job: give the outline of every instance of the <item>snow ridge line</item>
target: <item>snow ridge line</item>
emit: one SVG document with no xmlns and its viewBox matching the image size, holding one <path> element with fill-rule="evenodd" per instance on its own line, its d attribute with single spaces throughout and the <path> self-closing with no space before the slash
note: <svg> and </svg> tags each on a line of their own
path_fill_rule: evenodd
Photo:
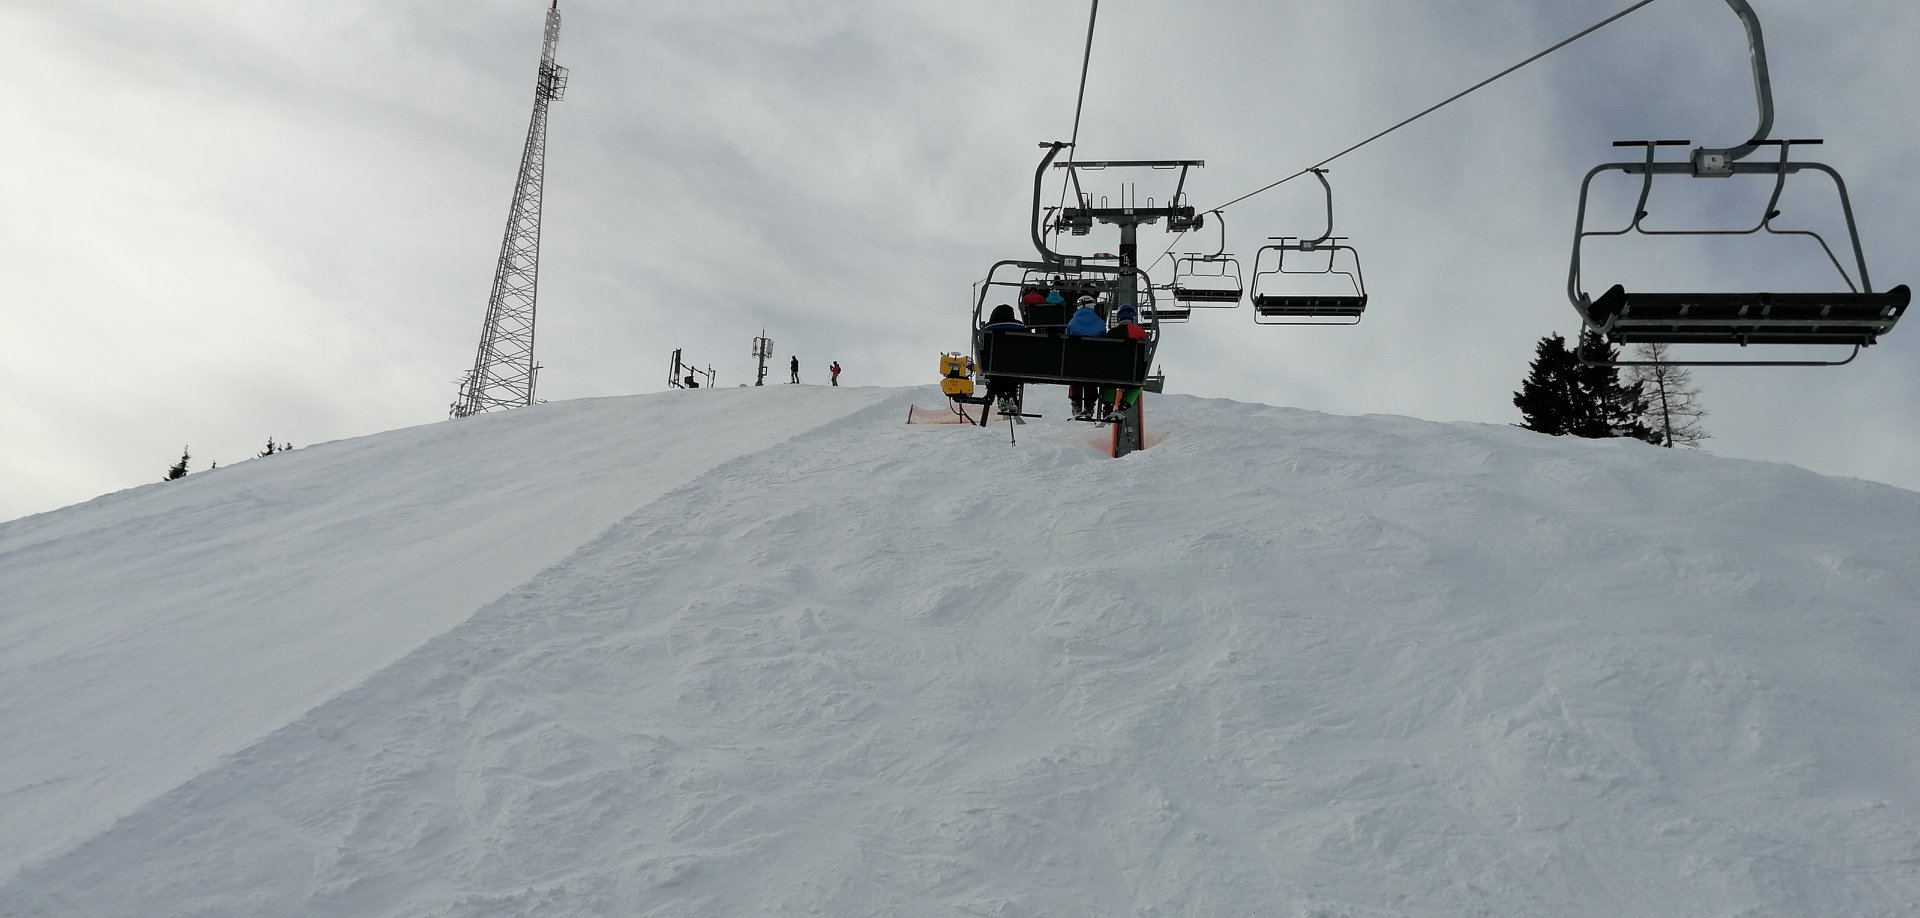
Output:
<svg viewBox="0 0 1920 918">
<path fill-rule="evenodd" d="M 282 830 L 247 847 L 271 852 L 244 856 L 227 871 L 233 890 L 262 890 L 260 904 L 288 902 L 289 874 L 313 914 L 418 914 L 407 888 L 368 874 L 371 861 L 405 863 L 397 872 L 468 849 L 446 847 L 467 825 L 482 833 L 503 806 L 485 773 L 513 765 L 487 766 L 481 775 L 447 773 L 447 753 L 480 744 L 521 757 L 537 775 L 552 774 L 550 762 L 608 729 L 602 724 L 547 715 L 547 708 L 601 692 L 605 675 L 549 665 L 579 650 L 579 638 L 608 615 L 606 607 L 539 609 L 533 605 L 579 584 L 656 582 L 676 566 L 674 532 L 687 507 L 709 506 L 770 465 L 810 475 L 820 454 L 865 420 L 892 428 L 908 394 L 862 408 L 716 466 L 646 505 L 454 627 L 291 722 L 126 815 L 65 853 L 36 862 L 0 886 L 0 902 L 12 902 L 22 915 L 140 914 L 131 894 L 100 912 L 102 889 L 172 889 L 171 872 L 141 856 L 161 837 L 160 850 L 189 851 L 191 838 L 243 836 L 263 818 L 244 801 L 275 801 L 267 820 Z M 568 892 L 574 871 L 558 869 L 517 887 L 465 895 L 524 904 Z M 645 556 L 612 565 L 579 563 L 597 551 L 618 558 L 622 541 L 651 547 Z M 296 780 L 296 774 L 320 758 L 348 760 L 315 785 Z M 684 857 L 670 856 L 638 868 L 673 886 Z M 780 457 L 797 446 L 809 455 L 797 464 Z M 539 691 L 519 695 L 516 682 L 540 682 Z M 595 652 L 627 657 L 623 647 L 598 645 Z M 501 692 L 495 673 L 516 673 Z M 657 736 L 651 742 L 665 751 L 673 741 Z M 631 733 L 613 730 L 621 741 L 632 742 Z"/>
<path fill-rule="evenodd" d="M 673 500 L 681 492 L 698 488 L 705 478 L 764 455 L 774 453 L 790 443 L 845 424 L 850 419 L 868 417 L 890 419 L 919 389 L 855 408 L 761 448 L 735 456 L 652 498 L 574 547 L 565 556 L 479 606 L 451 626 L 429 636 L 391 662 L 306 708 L 281 726 L 268 731 L 210 762 L 206 768 L 126 809 L 113 823 L 23 865 L 0 879 L 0 892 L 39 868 L 66 858 L 92 845 L 95 840 L 111 834 L 123 823 L 139 816 L 160 801 L 180 793 L 236 761 L 247 761 L 255 750 L 328 707 L 353 696 L 394 669 L 406 667 L 413 658 L 503 602 L 525 593 L 528 587 L 570 567 L 578 556 L 587 553 L 615 532 L 622 531 L 659 504 Z M 85 508 L 90 513 L 108 505 L 102 501 L 123 495 L 106 495 L 91 502 L 27 518 L 35 526 L 53 521 L 48 516 Z M 256 478 L 265 466 L 248 469 L 236 466 L 236 471 L 253 471 Z M 476 419 L 502 422 L 503 417 Z"/>
</svg>

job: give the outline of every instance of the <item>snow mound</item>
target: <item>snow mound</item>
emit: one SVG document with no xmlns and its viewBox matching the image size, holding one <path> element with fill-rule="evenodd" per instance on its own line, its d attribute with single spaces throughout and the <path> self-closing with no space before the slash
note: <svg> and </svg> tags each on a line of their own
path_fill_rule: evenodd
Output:
<svg viewBox="0 0 1920 918">
<path fill-rule="evenodd" d="M 1552 439 L 1509 428 L 1308 412 L 1178 396 L 1154 399 L 1155 449 L 1111 461 L 1057 416 L 1007 431 L 904 425 L 915 391 L 770 386 L 555 405 L 319 447 L 0 526 L 0 734 L 9 738 L 0 807 L 0 915 L 578 915 L 1413 916 L 1910 914 L 1920 895 L 1920 621 L 1920 493 L 1632 443 Z"/>
</svg>

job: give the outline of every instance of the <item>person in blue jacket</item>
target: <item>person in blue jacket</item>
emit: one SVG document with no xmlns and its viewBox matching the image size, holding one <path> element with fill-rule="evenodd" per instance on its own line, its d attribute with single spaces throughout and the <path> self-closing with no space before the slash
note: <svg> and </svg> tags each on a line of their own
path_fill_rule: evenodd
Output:
<svg viewBox="0 0 1920 918">
<path fill-rule="evenodd" d="M 1098 337 L 1103 336 L 1107 331 L 1106 323 L 1096 310 L 1094 297 L 1085 294 L 1079 298 L 1076 308 L 1068 324 L 1067 332 L 1068 336 Z"/>
<path fill-rule="evenodd" d="M 1106 323 L 1095 310 L 1095 302 L 1092 296 L 1084 295 L 1079 298 L 1077 306 L 1068 324 L 1065 332 L 1068 337 L 1101 337 L 1107 333 Z M 1067 388 L 1075 419 L 1083 420 L 1091 418 L 1099 398 L 1098 387 L 1091 384 L 1071 384 Z"/>
</svg>

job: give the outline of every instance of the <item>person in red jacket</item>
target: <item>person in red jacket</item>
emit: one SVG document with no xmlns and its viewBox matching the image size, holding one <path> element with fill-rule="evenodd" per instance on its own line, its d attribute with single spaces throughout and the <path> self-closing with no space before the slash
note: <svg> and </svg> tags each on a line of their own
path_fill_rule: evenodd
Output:
<svg viewBox="0 0 1920 918">
<path fill-rule="evenodd" d="M 1130 408 L 1138 402 L 1141 390 L 1137 387 L 1103 387 L 1099 394 L 1099 417 L 1107 417 L 1113 410 Z M 1122 305 L 1116 314 L 1117 324 L 1107 331 L 1106 337 L 1128 340 L 1145 340 L 1149 334 L 1137 321 L 1137 309 L 1131 305 Z"/>
<path fill-rule="evenodd" d="M 837 387 L 838 383 L 838 378 L 841 372 L 841 368 L 836 359 L 829 367 L 830 373 L 830 377 L 832 386 Z"/>
</svg>

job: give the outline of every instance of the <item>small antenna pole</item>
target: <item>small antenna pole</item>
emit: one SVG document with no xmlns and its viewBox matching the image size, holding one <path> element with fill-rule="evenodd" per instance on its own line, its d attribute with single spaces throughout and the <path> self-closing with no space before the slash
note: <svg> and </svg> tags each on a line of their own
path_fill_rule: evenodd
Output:
<svg viewBox="0 0 1920 918">
<path fill-rule="evenodd" d="M 763 386 L 765 377 L 767 373 L 767 361 L 771 356 L 773 343 L 771 339 L 767 338 L 763 327 L 762 335 L 753 340 L 753 355 L 757 361 L 757 372 L 755 386 Z"/>
</svg>

